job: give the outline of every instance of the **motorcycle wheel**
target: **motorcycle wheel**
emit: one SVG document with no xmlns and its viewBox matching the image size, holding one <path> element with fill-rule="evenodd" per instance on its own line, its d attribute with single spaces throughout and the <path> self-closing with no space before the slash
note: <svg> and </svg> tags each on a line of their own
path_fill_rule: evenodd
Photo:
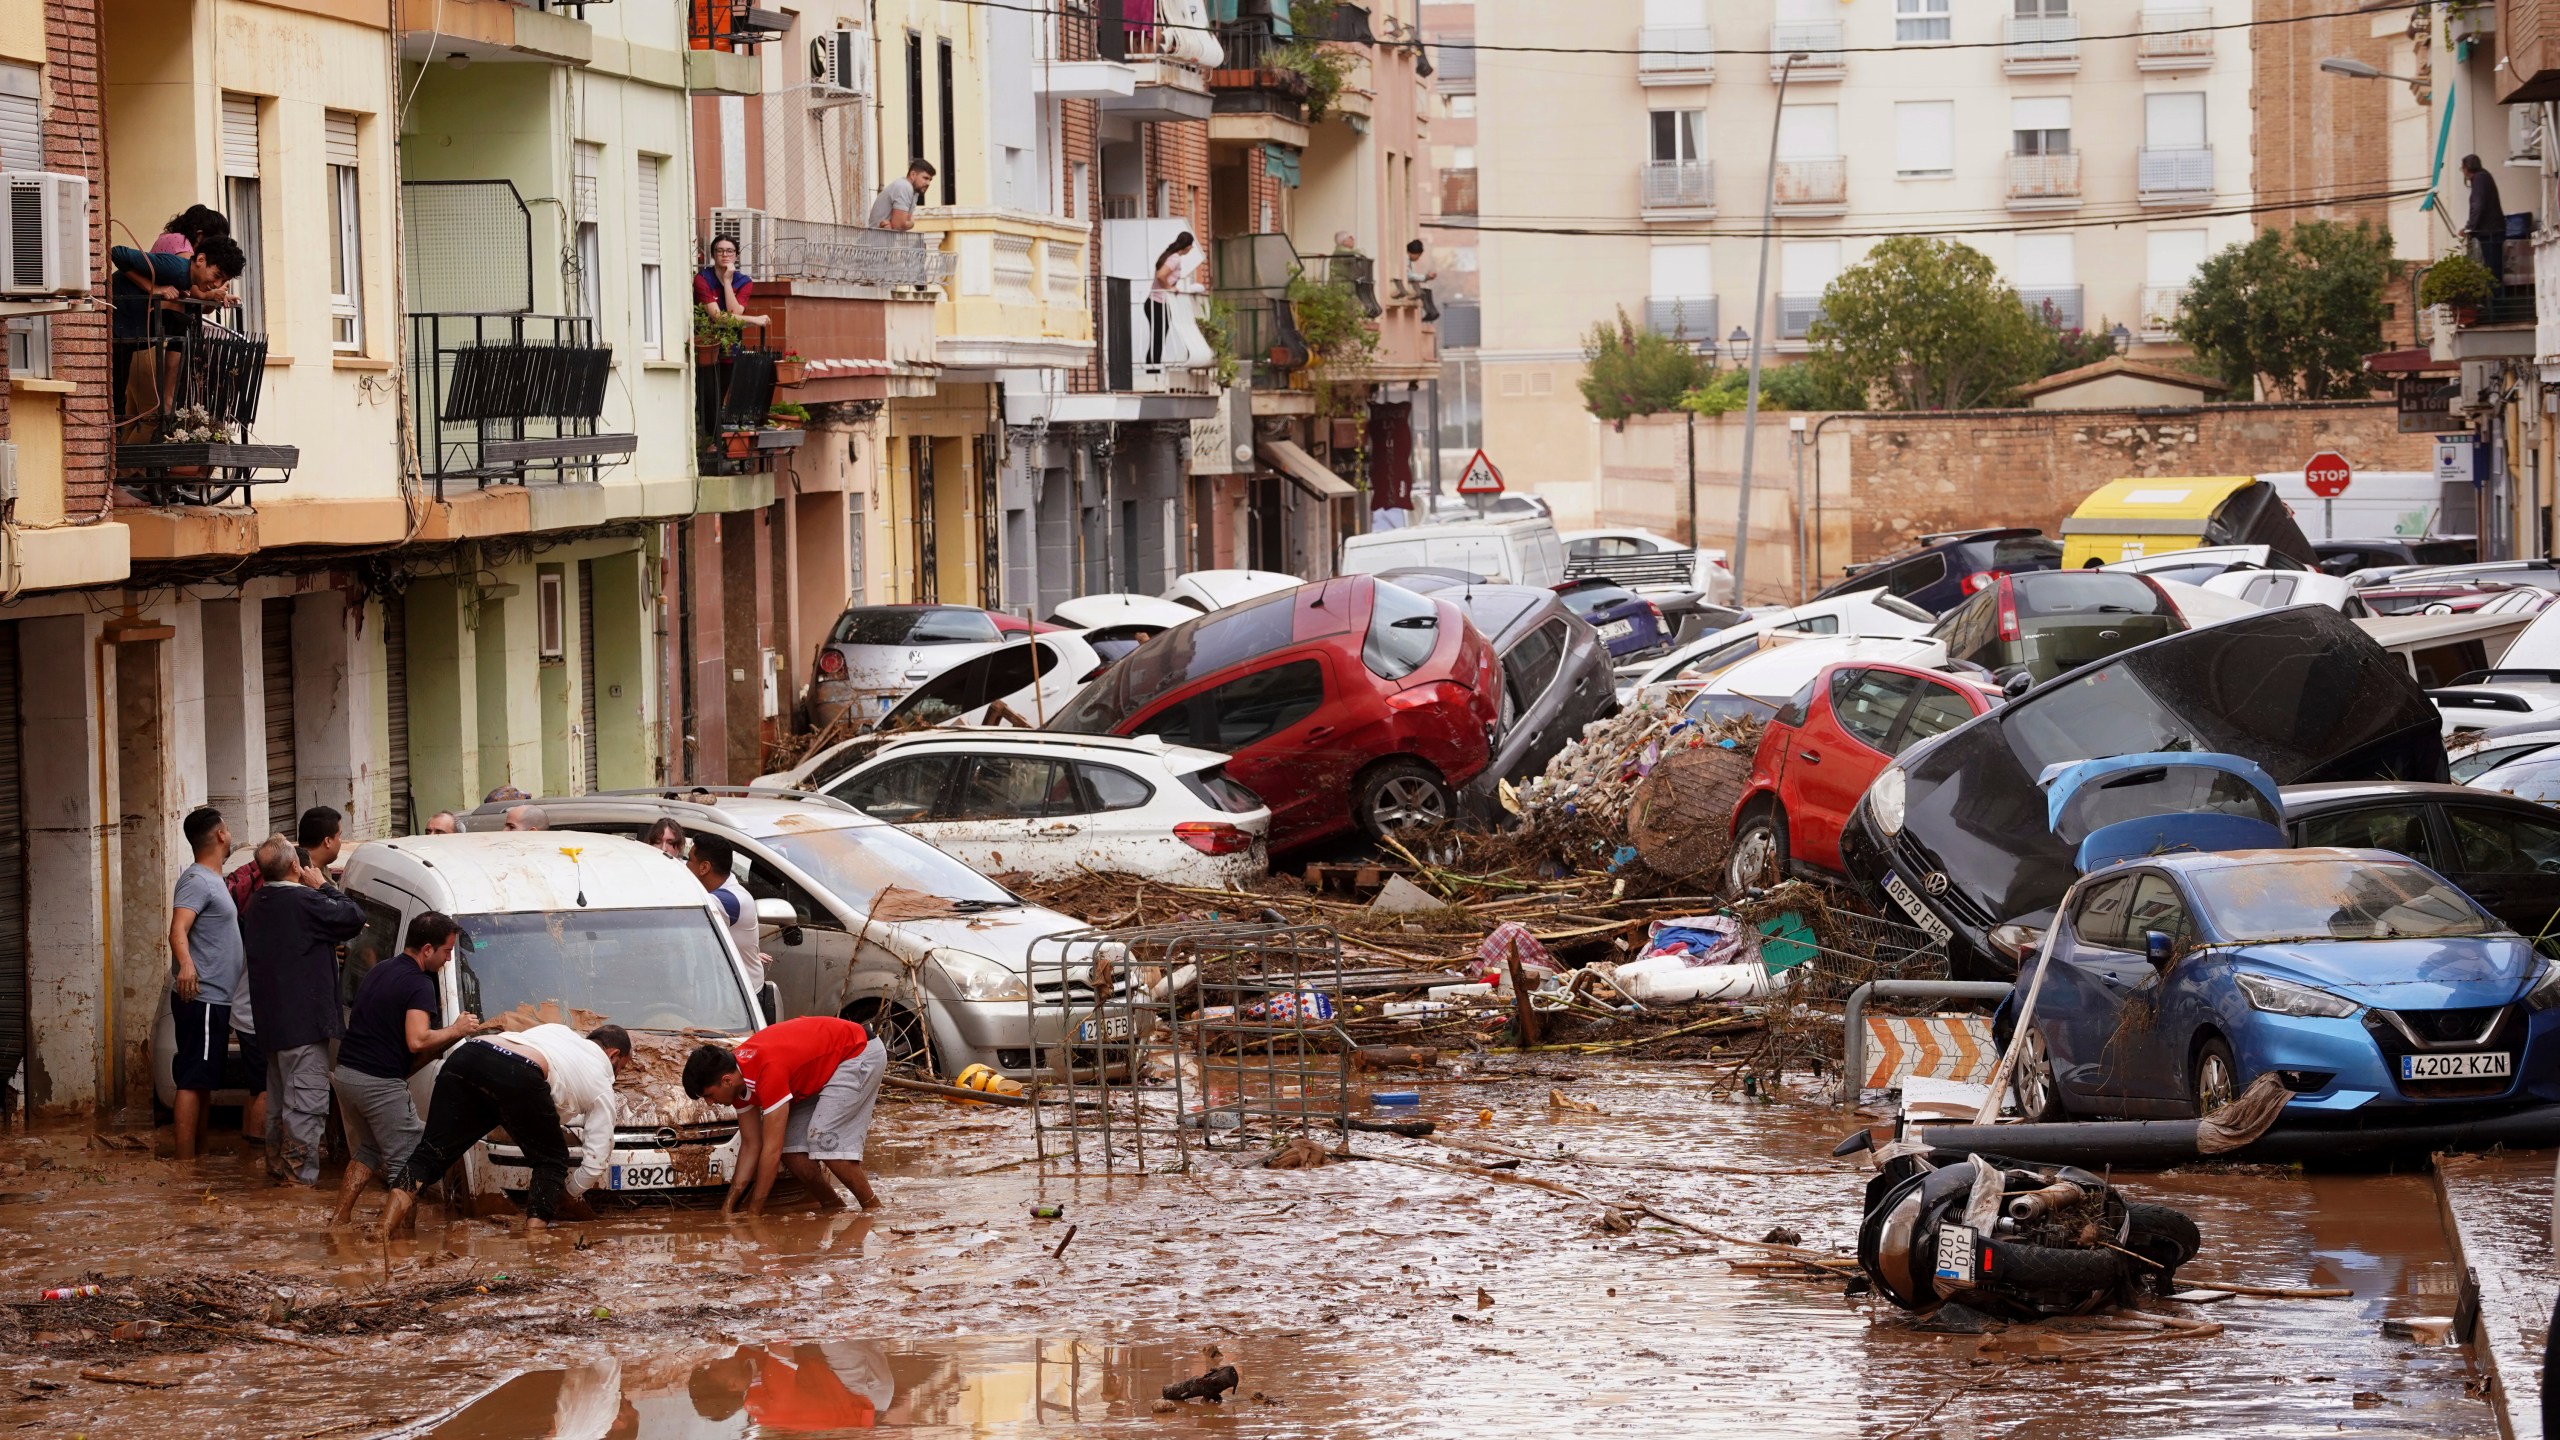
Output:
<svg viewBox="0 0 2560 1440">
<path fill-rule="evenodd" d="M 2113 1250 L 2052 1247 L 1994 1239 L 1989 1246 L 1992 1253 L 1983 1288 L 2022 1301 L 2034 1302 L 2037 1297 L 2056 1294 L 2086 1296 L 2093 1302 L 2115 1289 L 2128 1262 Z"/>
<path fill-rule="evenodd" d="M 2156 1293 L 2166 1295 L 2175 1289 L 2175 1271 L 2201 1251 L 2200 1230 L 2189 1216 L 2173 1207 L 2143 1203 L 2127 1203 L 2127 1248 L 2159 1267 L 2143 1266 L 2139 1278 L 2148 1281 Z"/>
</svg>

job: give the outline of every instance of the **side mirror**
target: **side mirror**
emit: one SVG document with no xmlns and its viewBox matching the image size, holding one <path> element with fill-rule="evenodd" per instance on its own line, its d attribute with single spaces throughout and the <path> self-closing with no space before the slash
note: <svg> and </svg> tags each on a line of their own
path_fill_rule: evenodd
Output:
<svg viewBox="0 0 2560 1440">
<path fill-rule="evenodd" d="M 765 897 L 755 901 L 756 919 L 760 925 L 793 926 L 802 923 L 802 918 L 795 906 L 788 900 L 777 897 Z"/>
<path fill-rule="evenodd" d="M 2034 675 L 2026 667 L 2007 667 L 1997 675 L 2001 692 L 2005 698 L 2014 699 L 2026 694 L 2035 684 Z"/>
<path fill-rule="evenodd" d="M 2162 931 L 2152 930 L 2145 933 L 2145 949 L 2148 962 L 2156 968 L 2164 968 L 2171 963 L 2174 953 L 2174 941 L 2170 935 Z"/>
</svg>

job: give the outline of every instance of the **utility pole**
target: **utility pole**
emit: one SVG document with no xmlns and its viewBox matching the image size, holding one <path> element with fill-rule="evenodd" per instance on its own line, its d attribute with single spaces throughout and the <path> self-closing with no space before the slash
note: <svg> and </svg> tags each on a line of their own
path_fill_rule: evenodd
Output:
<svg viewBox="0 0 2560 1440">
<path fill-rule="evenodd" d="M 1763 338 L 1769 322 L 1766 306 L 1766 283 L 1773 237 L 1776 171 L 1785 92 L 1794 64 L 1810 57 L 1798 51 L 1787 55 L 1781 65 L 1769 152 L 1750 344 L 1744 434 L 1737 499 L 1737 520 L 1732 569 L 1734 578 L 1733 601 L 1736 608 L 1744 607 L 1747 572 L 1751 490 L 1756 440 L 1756 423 L 1761 391 Z"/>
</svg>

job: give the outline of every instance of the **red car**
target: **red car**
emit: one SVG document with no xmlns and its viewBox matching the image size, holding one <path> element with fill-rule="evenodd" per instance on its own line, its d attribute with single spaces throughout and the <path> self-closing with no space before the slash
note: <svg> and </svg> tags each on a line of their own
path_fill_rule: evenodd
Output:
<svg viewBox="0 0 2560 1440">
<path fill-rule="evenodd" d="M 1797 871 L 1836 881 L 1844 874 L 1839 849 L 1842 826 L 1877 774 L 1906 747 L 1961 724 L 2001 703 L 1999 691 L 1961 676 L 1891 664 L 1845 663 L 1825 668 L 1768 721 L 1732 822 L 1728 882 L 1734 892 L 1774 884 Z"/>
<path fill-rule="evenodd" d="M 1499 717 L 1502 672 L 1490 645 L 1457 607 L 1363 575 L 1320 582 L 1216 611 L 1151 638 L 1085 687 L 1048 728 L 1078 733 L 1152 736 L 1232 755 L 1226 773 L 1268 803 L 1273 813 L 1270 847 L 1276 853 L 1360 828 L 1372 836 L 1454 817 L 1456 792 L 1488 765 Z"/>
</svg>

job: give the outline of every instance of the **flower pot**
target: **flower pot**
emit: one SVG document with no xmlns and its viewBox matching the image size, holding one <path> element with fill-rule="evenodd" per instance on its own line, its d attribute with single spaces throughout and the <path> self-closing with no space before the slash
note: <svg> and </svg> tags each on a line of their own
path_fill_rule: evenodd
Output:
<svg viewBox="0 0 2560 1440">
<path fill-rule="evenodd" d="M 769 430 L 781 430 L 798 431 L 804 428 L 806 423 L 803 419 L 775 416 L 768 416 L 765 422 L 765 428 Z"/>
<path fill-rule="evenodd" d="M 2479 310 L 2476 304 L 2454 304 L 2452 308 L 2457 326 L 2468 327 L 2477 323 Z"/>
<path fill-rule="evenodd" d="M 798 359 L 788 359 L 776 362 L 774 383 L 778 386 L 798 386 L 805 380 L 805 361 Z"/>
<path fill-rule="evenodd" d="M 725 347 L 717 341 L 695 340 L 694 345 L 695 364 L 699 367 L 707 367 L 720 363 L 725 353 Z"/>
<path fill-rule="evenodd" d="M 726 457 L 732 459 L 750 458 L 755 452 L 755 438 L 753 432 L 725 432 L 722 438 L 723 450 Z"/>
</svg>

